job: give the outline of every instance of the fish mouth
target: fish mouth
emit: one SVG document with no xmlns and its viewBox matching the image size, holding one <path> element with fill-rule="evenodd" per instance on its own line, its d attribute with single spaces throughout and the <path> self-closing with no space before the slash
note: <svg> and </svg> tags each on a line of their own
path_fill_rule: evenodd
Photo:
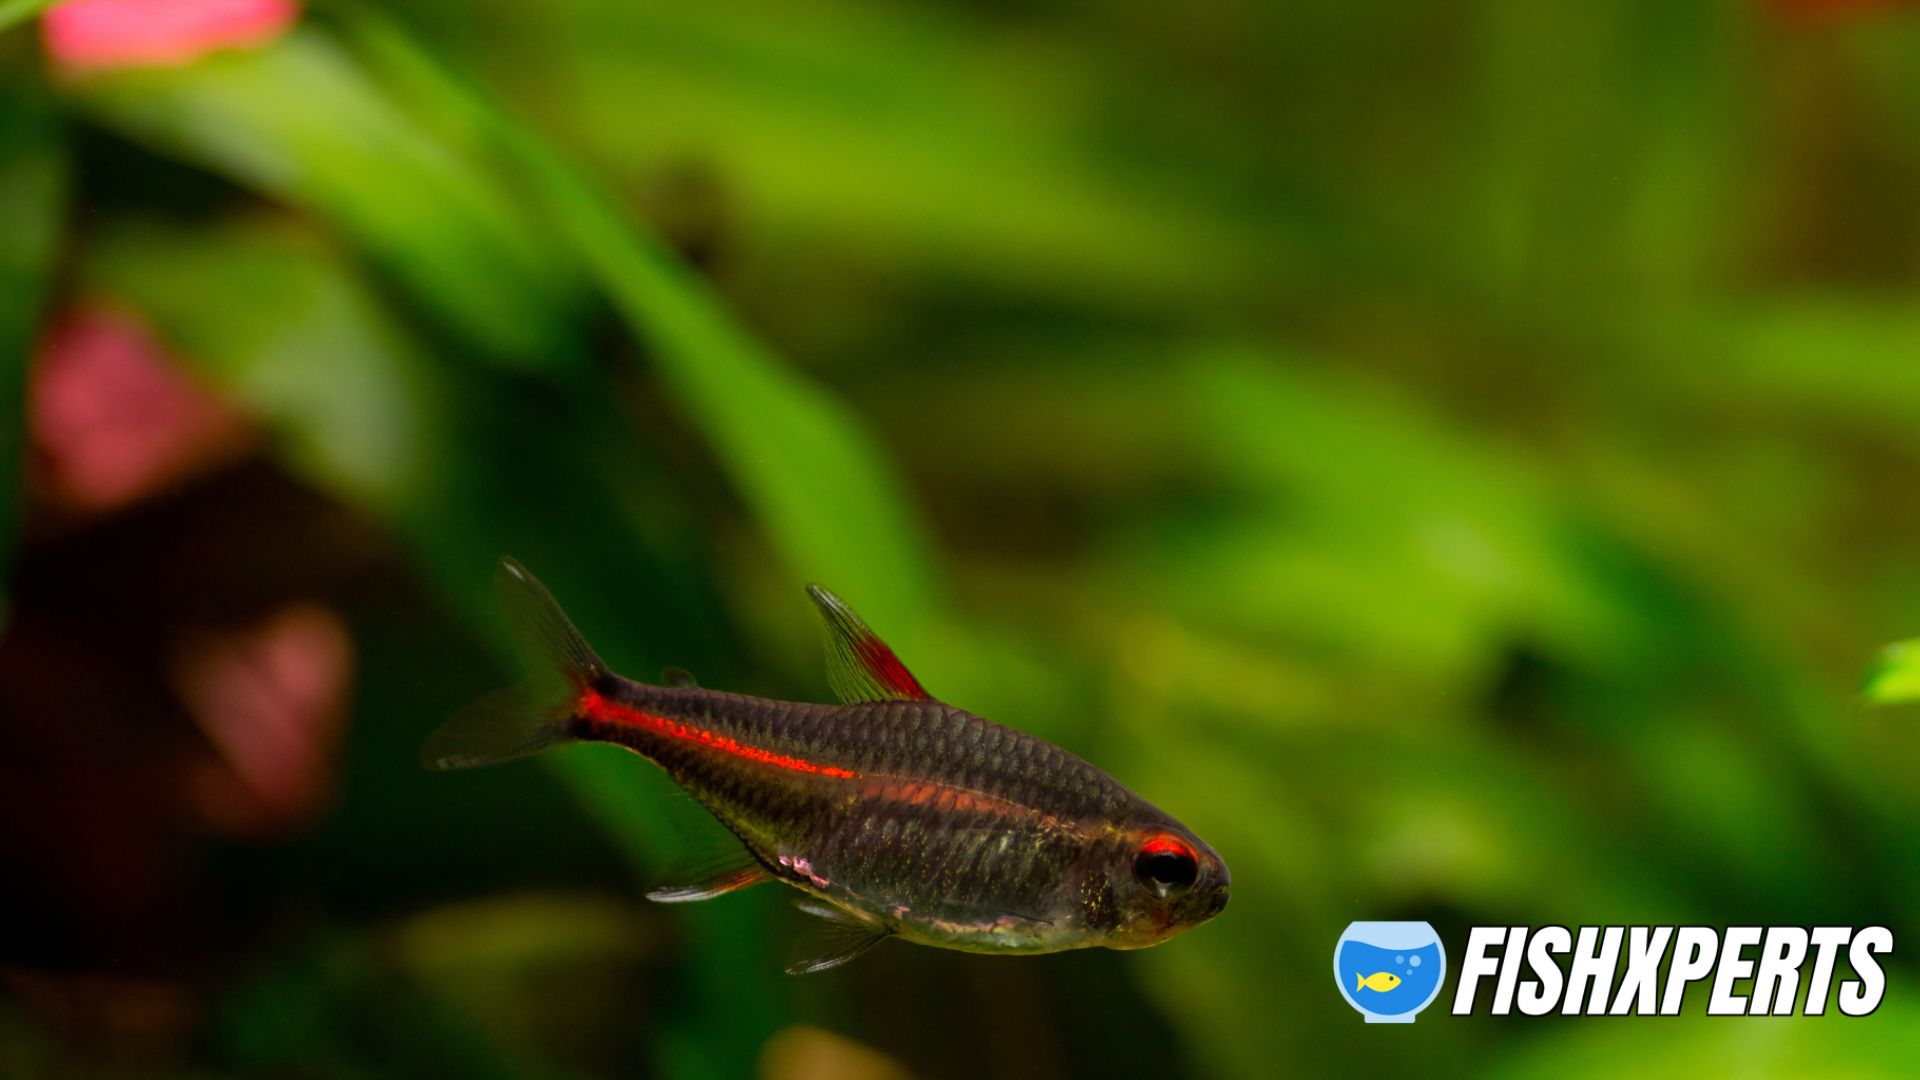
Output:
<svg viewBox="0 0 1920 1080">
<path fill-rule="evenodd" d="M 1210 919 L 1220 914 L 1227 907 L 1229 900 L 1229 893 L 1227 889 L 1222 888 L 1215 891 L 1211 897 L 1203 918 Z"/>
</svg>

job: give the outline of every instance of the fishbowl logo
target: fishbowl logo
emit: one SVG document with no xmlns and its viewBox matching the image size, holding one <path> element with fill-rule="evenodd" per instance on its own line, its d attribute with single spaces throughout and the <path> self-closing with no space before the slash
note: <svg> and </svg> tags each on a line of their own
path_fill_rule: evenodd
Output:
<svg viewBox="0 0 1920 1080">
<path fill-rule="evenodd" d="M 1336 945 L 1334 964 L 1335 980 L 1347 1002 L 1370 1023 L 1409 1023 L 1438 996 L 1445 972 L 1445 952 L 1433 926 L 1424 922 L 1358 922 L 1350 923 Z"/>
</svg>

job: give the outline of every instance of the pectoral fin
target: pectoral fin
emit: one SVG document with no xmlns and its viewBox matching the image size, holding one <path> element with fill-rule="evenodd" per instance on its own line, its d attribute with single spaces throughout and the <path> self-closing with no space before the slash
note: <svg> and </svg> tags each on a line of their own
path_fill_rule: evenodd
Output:
<svg viewBox="0 0 1920 1080">
<path fill-rule="evenodd" d="M 788 974 L 799 975 L 820 972 L 842 965 L 860 956 L 890 935 L 891 931 L 881 925 L 867 921 L 826 903 L 813 900 L 801 900 L 796 905 L 803 911 L 819 919 L 795 953 L 795 959 L 785 969 Z"/>
<path fill-rule="evenodd" d="M 674 788 L 662 796 L 660 808 L 680 839 L 680 855 L 666 864 L 647 892 L 647 898 L 656 903 L 684 903 L 728 894 L 773 878 L 748 848 L 727 831 L 680 788 Z"/>
<path fill-rule="evenodd" d="M 662 903 L 678 903 L 706 900 L 769 880 L 773 876 L 742 848 L 680 861 L 670 865 L 645 895 L 647 899 Z"/>
</svg>

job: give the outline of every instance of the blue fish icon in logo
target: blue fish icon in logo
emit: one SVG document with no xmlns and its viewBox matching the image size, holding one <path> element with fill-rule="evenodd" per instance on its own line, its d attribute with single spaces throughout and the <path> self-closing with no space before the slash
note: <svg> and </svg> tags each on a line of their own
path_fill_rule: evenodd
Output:
<svg viewBox="0 0 1920 1080">
<path fill-rule="evenodd" d="M 1437 996 L 1445 975 L 1445 953 L 1436 931 L 1426 922 L 1358 922 L 1351 923 L 1337 942 L 1334 960 L 1335 980 L 1346 1000 L 1370 1023 L 1409 1023 Z"/>
</svg>

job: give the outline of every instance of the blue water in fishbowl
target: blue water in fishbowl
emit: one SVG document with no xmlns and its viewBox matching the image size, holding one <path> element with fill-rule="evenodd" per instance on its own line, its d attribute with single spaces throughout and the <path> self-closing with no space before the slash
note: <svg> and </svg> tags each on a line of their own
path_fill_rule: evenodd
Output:
<svg viewBox="0 0 1920 1080">
<path fill-rule="evenodd" d="M 1409 1022 L 1436 997 L 1445 974 L 1444 953 L 1436 933 L 1429 924 L 1417 922 L 1356 922 L 1349 926 L 1336 947 L 1335 972 L 1343 997 L 1370 1022 Z M 1383 973 L 1392 975 L 1398 983 L 1386 989 L 1379 988 L 1394 980 L 1381 977 Z"/>
</svg>

